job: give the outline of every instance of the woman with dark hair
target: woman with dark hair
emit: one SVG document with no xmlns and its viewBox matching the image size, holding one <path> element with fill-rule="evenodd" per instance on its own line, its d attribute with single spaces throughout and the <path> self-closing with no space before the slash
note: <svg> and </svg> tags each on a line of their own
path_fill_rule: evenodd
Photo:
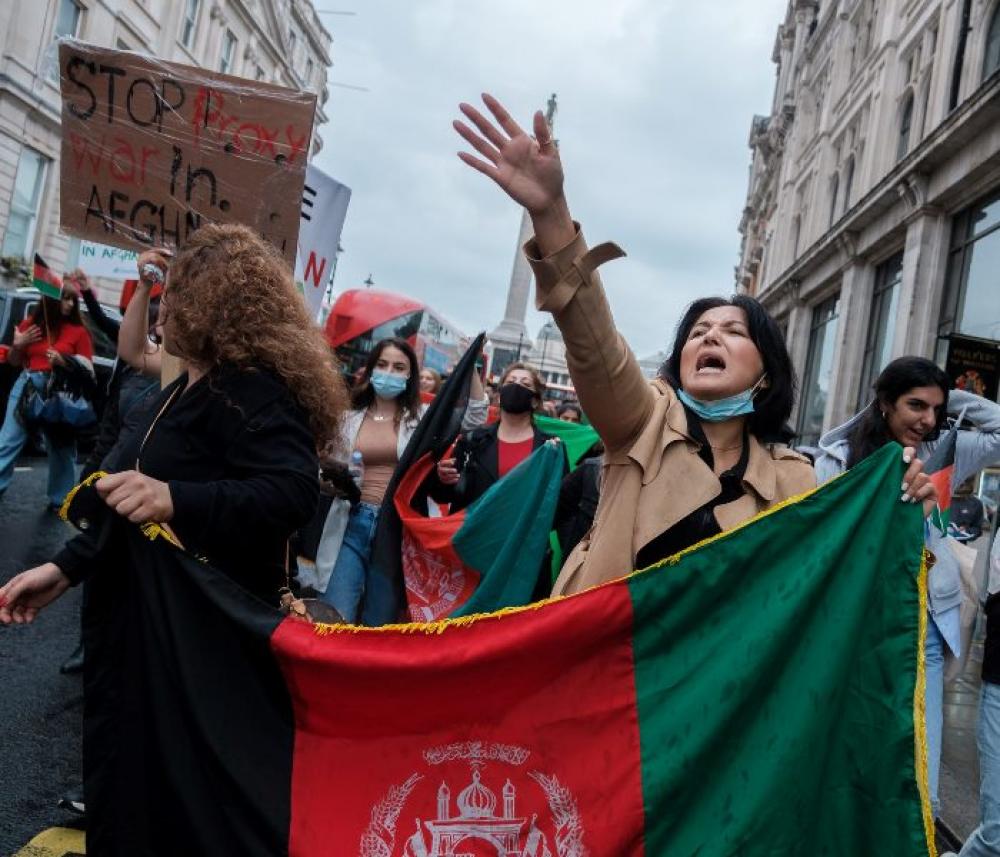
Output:
<svg viewBox="0 0 1000 857">
<path fill-rule="evenodd" d="M 561 421 L 578 424 L 582 423 L 583 417 L 583 412 L 579 405 L 574 402 L 566 402 L 557 407 L 557 418 Z"/>
<path fill-rule="evenodd" d="M 11 483 L 16 461 L 29 436 L 19 405 L 23 396 L 27 396 L 31 386 L 43 394 L 54 371 L 92 373 L 93 344 L 82 320 L 77 291 L 67 283 L 59 300 L 42 296 L 32 314 L 17 326 L 7 360 L 13 365 L 24 367 L 11 389 L 0 435 L 0 497 Z M 70 428 L 44 429 L 49 463 L 48 474 L 48 502 L 51 509 L 58 511 L 66 495 L 76 482 L 76 435 Z"/>
<path fill-rule="evenodd" d="M 437 467 L 437 483 L 431 489 L 431 495 L 438 503 L 449 503 L 453 512 L 467 507 L 553 436 L 539 429 L 534 423 L 532 414 L 540 412 L 546 383 L 539 372 L 527 363 L 515 362 L 505 369 L 499 381 L 499 422 L 462 435 L 458 440 L 452 457 L 440 460 Z"/>
<path fill-rule="evenodd" d="M 893 441 L 916 452 L 918 459 L 926 461 L 937 445 L 950 413 L 978 430 L 958 432 L 951 486 L 957 486 L 979 470 L 1000 460 L 1000 405 L 964 391 L 951 390 L 947 375 L 931 360 L 907 355 L 889 363 L 875 381 L 873 401 L 849 421 L 821 437 L 814 467 L 820 484 L 857 464 L 880 448 Z M 937 559 L 928 576 L 929 618 L 925 649 L 927 678 L 926 705 L 930 791 L 933 809 L 937 816 L 943 709 L 944 659 L 946 650 L 959 657 L 961 648 L 960 611 L 962 596 L 959 564 L 937 527 L 926 525 L 926 545 Z M 932 503 L 925 503 L 925 512 L 930 513 Z"/>
<path fill-rule="evenodd" d="M 417 356 L 409 343 L 402 338 L 388 338 L 377 342 L 369 356 L 352 397 L 352 409 L 345 418 L 340 439 L 341 453 L 346 452 L 351 456 L 351 467 L 360 483 L 361 500 L 353 505 L 339 551 L 323 599 L 335 607 L 347 622 L 357 623 L 368 586 L 372 543 L 386 489 L 399 460 L 427 407 L 420 399 L 420 374 Z M 479 390 L 471 397 L 465 420 L 469 425 L 480 425 L 485 421 L 486 405 Z"/>
<path fill-rule="evenodd" d="M 693 304 L 679 325 L 671 355 L 660 377 L 649 383 L 615 326 L 596 268 L 624 253 L 612 243 L 589 249 L 571 215 L 563 191 L 563 172 L 557 148 L 541 111 L 534 115 L 534 138 L 521 129 L 497 100 L 483 95 L 494 122 L 466 103 L 460 109 L 473 127 L 459 120 L 453 126 L 481 157 L 462 152 L 459 158 L 491 179 L 529 211 L 536 236 L 524 247 L 537 282 L 537 307 L 552 313 L 563 335 L 568 365 L 581 405 L 606 447 L 600 501 L 593 527 L 568 558 L 555 585 L 554 594 L 568 594 L 623 575 L 671 555 L 707 537 L 733 527 L 761 511 L 815 486 L 813 470 L 805 459 L 781 443 L 794 396 L 794 378 L 783 339 L 774 321 L 751 298 L 709 299 Z"/>
</svg>

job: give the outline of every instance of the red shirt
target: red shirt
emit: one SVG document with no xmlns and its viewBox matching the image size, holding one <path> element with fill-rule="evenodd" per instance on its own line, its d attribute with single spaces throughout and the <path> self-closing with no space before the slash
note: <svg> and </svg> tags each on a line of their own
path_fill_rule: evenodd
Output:
<svg viewBox="0 0 1000 857">
<path fill-rule="evenodd" d="M 524 441 L 514 443 L 498 440 L 498 476 L 503 477 L 515 467 L 530 456 L 533 450 L 534 438 L 530 437 Z"/>
<path fill-rule="evenodd" d="M 90 336 L 84 326 L 63 320 L 51 345 L 44 335 L 44 327 L 40 325 L 43 335 L 41 339 L 24 347 L 21 352 L 21 366 L 30 371 L 50 371 L 52 367 L 45 353 L 51 348 L 66 356 L 80 355 L 92 361 L 93 356 L 93 348 Z M 29 316 L 16 327 L 20 331 L 24 331 L 34 323 Z"/>
</svg>

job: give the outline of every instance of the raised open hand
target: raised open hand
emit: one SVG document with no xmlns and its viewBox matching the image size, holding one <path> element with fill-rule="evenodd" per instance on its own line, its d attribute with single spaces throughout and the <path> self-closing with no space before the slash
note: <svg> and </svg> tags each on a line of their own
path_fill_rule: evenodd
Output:
<svg viewBox="0 0 1000 857">
<path fill-rule="evenodd" d="M 541 111 L 536 111 L 533 121 L 534 139 L 517 124 L 499 101 L 484 92 L 482 98 L 496 122 L 484 117 L 472 104 L 460 103 L 460 110 L 475 128 L 460 120 L 453 121 L 453 127 L 482 157 L 460 151 L 459 157 L 467 164 L 492 179 L 513 199 L 524 207 L 534 216 L 544 215 L 556 206 L 565 204 L 563 196 L 563 171 L 558 150 L 551 136 L 551 132 Z"/>
</svg>

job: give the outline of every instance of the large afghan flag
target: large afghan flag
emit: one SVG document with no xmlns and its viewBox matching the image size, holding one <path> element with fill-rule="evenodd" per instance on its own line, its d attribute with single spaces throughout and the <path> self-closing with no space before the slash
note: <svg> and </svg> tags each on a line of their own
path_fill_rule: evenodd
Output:
<svg viewBox="0 0 1000 857">
<path fill-rule="evenodd" d="M 109 659 L 121 658 L 124 680 L 97 685 L 118 689 L 87 745 L 91 851 L 103 855 L 217 854 L 388 857 L 475 855 L 534 857 L 842 857 L 846 855 L 926 856 L 934 851 L 926 782 L 922 640 L 927 615 L 921 510 L 899 501 L 900 447 L 891 444 L 836 480 L 660 565 L 574 596 L 511 611 L 439 623 L 375 628 L 312 625 L 280 615 L 219 573 L 168 544 L 123 527 L 135 574 L 122 593 L 130 601 L 112 615 L 121 630 Z M 88 663 L 92 670 L 113 671 L 117 662 Z"/>
</svg>

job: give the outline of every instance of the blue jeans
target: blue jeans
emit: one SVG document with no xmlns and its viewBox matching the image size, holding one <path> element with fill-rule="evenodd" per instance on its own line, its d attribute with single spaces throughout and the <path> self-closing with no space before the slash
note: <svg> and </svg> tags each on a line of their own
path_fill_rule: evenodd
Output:
<svg viewBox="0 0 1000 857">
<path fill-rule="evenodd" d="M 379 507 L 363 502 L 357 504 L 351 511 L 341 547 L 322 600 L 331 605 L 350 623 L 357 624 L 369 574 L 371 551 L 378 519 Z"/>
<path fill-rule="evenodd" d="M 980 826 L 974 831 L 961 850 L 959 857 L 1000 857 L 1000 685 L 983 681 L 981 694 L 978 729 L 978 747 L 980 762 Z"/>
<path fill-rule="evenodd" d="M 17 459 L 29 437 L 28 433 L 17 417 L 16 411 L 23 389 L 30 380 L 39 389 L 45 388 L 46 373 L 22 371 L 15 381 L 8 399 L 3 425 L 0 429 L 0 496 L 6 490 L 11 481 Z M 54 443 L 46 432 L 45 438 L 49 461 L 47 498 L 52 506 L 60 506 L 68 493 L 76 483 L 76 441 L 58 445 Z"/>
<path fill-rule="evenodd" d="M 938 795 L 938 788 L 942 745 L 943 717 L 944 658 L 946 644 L 932 617 L 928 615 L 925 649 L 926 688 L 925 699 L 928 758 L 928 773 L 930 796 L 934 817 L 939 815 L 940 805 Z"/>
</svg>

